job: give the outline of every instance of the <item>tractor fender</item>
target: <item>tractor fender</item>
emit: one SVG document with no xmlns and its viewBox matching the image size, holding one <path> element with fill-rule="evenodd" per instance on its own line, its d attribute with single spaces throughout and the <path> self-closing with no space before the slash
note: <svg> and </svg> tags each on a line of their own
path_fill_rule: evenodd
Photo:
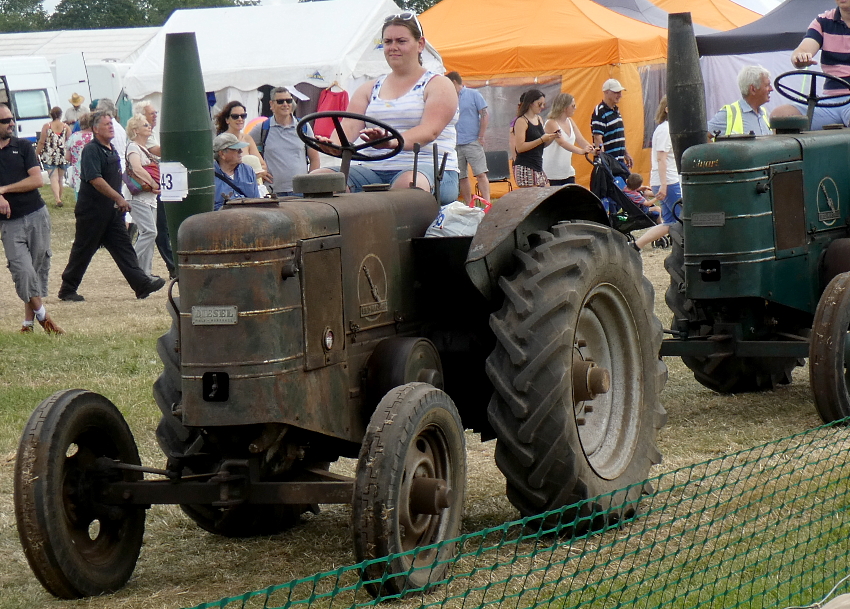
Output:
<svg viewBox="0 0 850 609">
<path fill-rule="evenodd" d="M 583 220 L 610 226 L 608 216 L 601 201 L 589 190 L 579 185 L 570 184 L 558 187 L 517 189 L 495 201 L 479 226 L 468 251 L 465 266 L 467 274 L 474 285 L 489 302 L 501 296 L 498 284 L 499 277 L 511 274 L 515 265 L 513 253 L 517 248 L 526 252 L 529 248 L 528 236 L 538 231 L 547 231 L 554 225 L 562 221 Z"/>
</svg>

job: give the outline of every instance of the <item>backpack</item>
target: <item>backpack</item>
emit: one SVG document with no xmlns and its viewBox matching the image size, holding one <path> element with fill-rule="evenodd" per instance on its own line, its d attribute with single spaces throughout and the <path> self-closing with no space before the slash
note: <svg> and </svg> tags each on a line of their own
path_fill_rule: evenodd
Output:
<svg viewBox="0 0 850 609">
<path fill-rule="evenodd" d="M 269 133 L 271 117 L 267 117 L 269 118 L 261 124 L 261 133 L 260 142 L 257 143 L 257 148 L 261 155 L 265 154 L 264 153 L 264 147 Z"/>
</svg>

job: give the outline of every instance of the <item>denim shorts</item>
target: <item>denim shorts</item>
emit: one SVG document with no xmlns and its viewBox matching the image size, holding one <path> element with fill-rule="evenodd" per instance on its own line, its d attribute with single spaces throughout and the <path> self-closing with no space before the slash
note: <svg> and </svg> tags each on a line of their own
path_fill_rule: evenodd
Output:
<svg viewBox="0 0 850 609">
<path fill-rule="evenodd" d="M 44 170 L 48 172 L 49 173 L 51 173 L 57 169 L 63 169 L 63 170 L 67 169 L 68 165 L 67 162 L 66 164 L 56 165 L 47 164 L 43 164 Z"/>
<path fill-rule="evenodd" d="M 376 184 L 393 184 L 399 175 L 410 170 L 377 170 L 364 165 L 351 165 L 348 180 L 348 186 L 352 192 L 362 192 L 365 185 Z M 440 205 L 446 205 L 458 199 L 459 187 L 458 171 L 445 171 L 440 184 Z M 428 177 L 428 184 L 422 184 L 417 180 L 417 187 L 426 188 L 433 193 L 431 182 L 433 174 L 433 166 L 423 164 L 418 167 L 418 171 Z"/>
<path fill-rule="evenodd" d="M 681 209 L 674 214 L 674 206 L 681 198 L 681 183 L 678 182 L 674 184 L 668 184 L 667 189 L 667 197 L 661 201 L 662 215 L 662 220 L 664 224 L 671 224 L 677 222 L 676 217 L 677 213 L 681 213 Z M 657 194 L 661 186 L 651 186 L 653 193 Z"/>
</svg>

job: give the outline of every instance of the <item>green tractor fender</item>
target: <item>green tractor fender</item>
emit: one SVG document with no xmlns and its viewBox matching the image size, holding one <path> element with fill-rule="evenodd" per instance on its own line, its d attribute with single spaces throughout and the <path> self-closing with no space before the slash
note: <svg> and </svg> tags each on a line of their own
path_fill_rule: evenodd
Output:
<svg viewBox="0 0 850 609">
<path fill-rule="evenodd" d="M 478 291 L 489 301 L 499 297 L 498 277 L 512 274 L 515 263 L 513 253 L 517 248 L 526 252 L 529 248 L 529 235 L 539 231 L 547 231 L 554 225 L 560 222 L 575 220 L 591 221 L 610 227 L 610 221 L 602 203 L 593 193 L 581 186 L 572 184 L 557 188 L 526 188 L 515 190 L 495 201 L 478 228 L 469 248 L 465 264 L 466 272 Z"/>
</svg>

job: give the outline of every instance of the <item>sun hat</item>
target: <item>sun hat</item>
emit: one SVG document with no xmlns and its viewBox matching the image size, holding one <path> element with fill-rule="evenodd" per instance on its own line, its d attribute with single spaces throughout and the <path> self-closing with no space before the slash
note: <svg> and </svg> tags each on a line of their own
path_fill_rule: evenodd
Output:
<svg viewBox="0 0 850 609">
<path fill-rule="evenodd" d="M 234 134 L 225 132 L 216 136 L 213 142 L 213 151 L 216 152 L 227 149 L 241 149 L 246 148 L 250 145 L 244 142 L 240 142 Z"/>
<path fill-rule="evenodd" d="M 85 98 L 77 93 L 75 91 L 70 98 L 69 101 L 73 106 L 80 106 L 83 102 Z"/>
<path fill-rule="evenodd" d="M 626 90 L 617 79 L 612 78 L 605 81 L 603 85 L 602 90 L 604 93 L 605 91 L 620 92 Z"/>
</svg>

